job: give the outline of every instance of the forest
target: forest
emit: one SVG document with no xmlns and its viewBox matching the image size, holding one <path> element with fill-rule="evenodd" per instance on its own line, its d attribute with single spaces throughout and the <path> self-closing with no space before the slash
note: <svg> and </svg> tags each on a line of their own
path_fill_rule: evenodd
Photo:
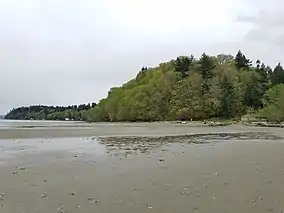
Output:
<svg viewBox="0 0 284 213">
<path fill-rule="evenodd" d="M 27 107 L 21 107 L 14 109 L 12 109 L 9 113 L 5 115 L 5 119 L 30 120 L 30 119 L 37 120 L 63 120 L 67 119 L 74 120 L 78 120 L 76 121 L 83 120 L 81 121 L 87 120 L 87 112 L 91 107 L 95 107 L 96 103 L 94 103 L 90 104 L 72 105 L 67 107 L 61 106 L 51 106 L 35 105 Z"/>
<path fill-rule="evenodd" d="M 235 56 L 228 54 L 220 54 L 216 56 L 210 56 L 204 53 L 198 58 L 192 56 L 180 56 L 175 59 L 168 62 L 162 63 L 158 66 L 153 68 L 143 67 L 135 78 L 119 87 L 115 87 L 110 89 L 106 98 L 100 100 L 98 104 L 88 105 L 88 107 L 83 109 L 69 107 L 69 108 L 35 106 L 18 108 L 10 111 L 5 118 L 11 119 L 38 119 L 59 120 L 67 118 L 77 120 L 82 120 L 92 122 L 100 122 L 131 121 L 129 122 L 143 121 L 147 122 L 152 121 L 181 120 L 199 120 L 219 118 L 222 119 L 240 119 L 242 115 L 251 114 L 257 115 L 265 118 L 270 121 L 281 122 L 284 118 L 284 70 L 280 63 L 273 68 L 263 63 L 259 60 L 253 62 L 239 50 Z"/>
</svg>

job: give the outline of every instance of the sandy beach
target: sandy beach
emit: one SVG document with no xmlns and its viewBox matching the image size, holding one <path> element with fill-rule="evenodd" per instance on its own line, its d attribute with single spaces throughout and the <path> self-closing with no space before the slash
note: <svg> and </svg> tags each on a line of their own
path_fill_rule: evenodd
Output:
<svg viewBox="0 0 284 213">
<path fill-rule="evenodd" d="M 243 212 L 257 213 L 272 212 L 284 212 L 284 171 L 283 167 L 284 159 L 284 136 L 283 129 L 248 127 L 233 125 L 225 127 L 200 127 L 192 125 L 172 124 L 93 124 L 87 127 L 61 127 L 0 129 L 0 213 L 45 213 L 56 212 L 73 213 L 77 212 L 88 213 L 98 212 L 107 213 L 153 212 L 159 213 L 217 212 L 215 213 L 228 212 L 236 213 Z"/>
<path fill-rule="evenodd" d="M 223 127 L 210 127 L 200 122 L 194 122 L 186 124 L 176 124 L 161 122 L 157 122 L 155 123 L 94 123 L 90 124 L 86 123 L 73 123 L 66 125 L 65 123 L 58 125 L 42 126 L 26 125 L 22 127 L 2 129 L 0 127 L 0 139 L 33 138 L 51 138 L 74 137 L 110 136 L 154 136 L 177 135 L 192 134 L 217 132 L 245 132 L 256 131 L 281 133 L 283 129 L 279 128 L 251 127 L 240 125 L 231 125 Z"/>
</svg>

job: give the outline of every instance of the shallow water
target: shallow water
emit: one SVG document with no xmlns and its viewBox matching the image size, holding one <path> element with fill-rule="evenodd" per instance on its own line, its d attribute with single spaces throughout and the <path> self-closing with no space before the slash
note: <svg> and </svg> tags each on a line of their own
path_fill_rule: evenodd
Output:
<svg viewBox="0 0 284 213">
<path fill-rule="evenodd" d="M 0 130 L 3 129 L 8 129 L 27 128 L 42 128 L 59 127 L 63 127 L 82 126 L 86 126 L 91 125 L 85 122 L 75 121 L 57 121 L 37 120 L 10 120 L 0 119 Z"/>
<path fill-rule="evenodd" d="M 284 142 L 282 137 L 271 134 L 254 132 L 238 134 L 234 133 L 167 137 L 102 137 L 47 139 L 32 139 L 0 140 L 0 204 L 0 213 L 25 213 L 38 212 L 42 213 L 59 212 L 80 212 L 84 213 L 103 212 L 107 213 L 116 212 L 120 213 L 145 212 L 167 213 L 174 212 L 184 213 L 193 212 L 239 212 L 284 212 L 284 206 L 284 166 Z"/>
</svg>

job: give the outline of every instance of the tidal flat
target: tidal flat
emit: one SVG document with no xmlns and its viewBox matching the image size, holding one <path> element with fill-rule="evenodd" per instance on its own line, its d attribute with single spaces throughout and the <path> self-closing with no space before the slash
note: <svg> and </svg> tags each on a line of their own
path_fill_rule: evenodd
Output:
<svg viewBox="0 0 284 213">
<path fill-rule="evenodd" d="M 54 212 L 75 213 L 79 212 L 86 213 L 100 212 L 105 213 L 130 213 L 135 212 L 176 213 L 203 213 L 214 212 L 218 213 L 227 212 L 233 213 L 246 212 L 254 213 L 275 212 L 284 212 L 284 141 L 284 134 L 282 129 L 272 128 L 258 128 L 237 126 L 217 127 L 201 127 L 186 125 L 156 124 L 135 124 L 113 125 L 103 124 L 102 126 L 57 128 L 24 128 L 0 130 L 0 213 L 49 213 Z"/>
</svg>

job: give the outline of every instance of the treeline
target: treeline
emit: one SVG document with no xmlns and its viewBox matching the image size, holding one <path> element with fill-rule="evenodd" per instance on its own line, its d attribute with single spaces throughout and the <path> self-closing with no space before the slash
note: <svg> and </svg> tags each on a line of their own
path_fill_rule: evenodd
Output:
<svg viewBox="0 0 284 213">
<path fill-rule="evenodd" d="M 155 68 L 151 68 L 143 67 L 135 78 L 120 87 L 111 88 L 108 94 L 107 98 L 101 100 L 96 107 L 90 109 L 88 112 L 89 119 L 93 121 L 148 121 L 171 120 L 181 119 L 188 120 L 198 120 L 214 118 L 238 118 L 248 113 L 255 113 L 268 119 L 268 120 L 279 121 L 283 120 L 284 116 L 284 71 L 282 65 L 278 64 L 273 68 L 264 64 L 259 59 L 254 63 L 239 50 L 236 56 L 221 54 L 214 57 L 208 55 L 204 53 L 198 59 L 193 56 L 181 56 L 166 63 L 161 64 Z"/>
<path fill-rule="evenodd" d="M 23 119 L 40 119 L 61 120 L 67 118 L 77 120 L 96 121 L 151 121 L 174 120 L 180 119 L 187 120 L 200 120 L 214 118 L 239 119 L 243 115 L 252 113 L 264 117 L 272 121 L 282 121 L 284 117 L 284 70 L 280 63 L 273 68 L 263 63 L 259 60 L 253 62 L 239 50 L 236 56 L 221 54 L 213 57 L 203 53 L 199 59 L 192 56 L 180 56 L 175 59 L 165 63 L 161 63 L 158 67 L 153 68 L 143 67 L 135 78 L 119 87 L 111 88 L 106 98 L 101 100 L 97 105 L 89 105 L 83 109 L 70 106 L 69 108 L 36 106 L 14 109 L 6 115 L 6 118 Z"/>
<path fill-rule="evenodd" d="M 79 121 L 80 120 L 87 120 L 87 112 L 91 107 L 95 107 L 97 105 L 94 103 L 90 104 L 72 105 L 67 107 L 61 106 L 49 106 L 37 105 L 26 107 L 21 107 L 14 109 L 11 110 L 5 117 L 5 119 L 10 119 L 31 120 L 29 119 L 38 120 L 66 120 L 66 119 Z"/>
</svg>

